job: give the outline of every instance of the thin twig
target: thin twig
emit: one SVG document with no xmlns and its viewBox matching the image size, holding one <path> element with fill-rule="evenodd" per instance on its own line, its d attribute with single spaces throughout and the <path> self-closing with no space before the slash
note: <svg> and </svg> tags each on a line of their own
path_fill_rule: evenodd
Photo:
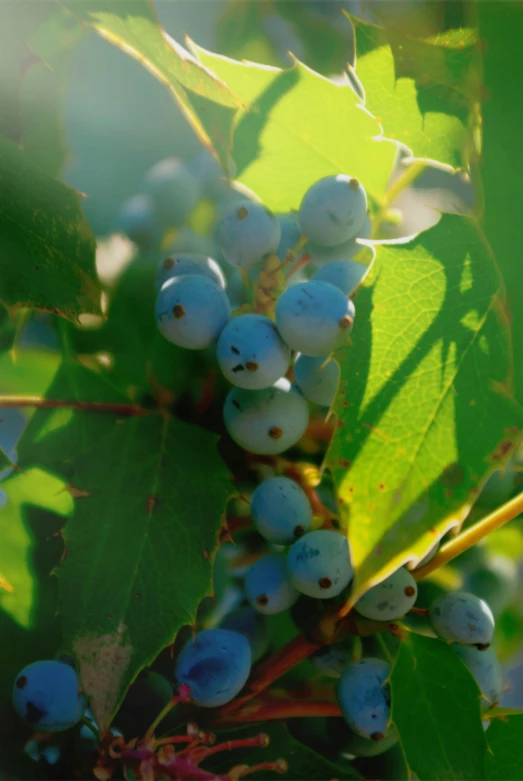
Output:
<svg viewBox="0 0 523 781">
<path fill-rule="evenodd" d="M 28 408 L 26 407 L 57 409 L 62 408 L 73 409 L 79 411 L 103 413 L 109 413 L 124 417 L 143 416 L 155 411 L 146 409 L 131 403 L 120 403 L 65 400 L 48 399 L 36 396 L 0 395 L 0 408 Z"/>
<path fill-rule="evenodd" d="M 335 701 L 298 700 L 285 700 L 278 698 L 269 698 L 264 700 L 252 700 L 237 711 L 229 715 L 221 715 L 217 721 L 220 726 L 277 720 L 283 720 L 291 718 L 296 718 L 320 716 L 331 717 L 339 717 L 341 713 L 339 706 Z"/>
<path fill-rule="evenodd" d="M 462 553 L 467 550 L 493 531 L 501 527 L 523 512 L 523 491 L 515 497 L 488 515 L 480 521 L 467 529 L 462 533 L 442 546 L 432 560 L 412 573 L 416 580 L 421 580 L 432 572 L 455 558 Z"/>
</svg>

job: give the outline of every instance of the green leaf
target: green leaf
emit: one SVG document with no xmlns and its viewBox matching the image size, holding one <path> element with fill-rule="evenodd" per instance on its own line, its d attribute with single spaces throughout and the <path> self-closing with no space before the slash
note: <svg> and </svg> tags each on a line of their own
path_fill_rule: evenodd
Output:
<svg viewBox="0 0 523 781">
<path fill-rule="evenodd" d="M 244 764 L 251 766 L 259 763 L 270 762 L 282 759 L 288 763 L 288 769 L 283 778 L 294 779 L 307 779 L 307 781 L 325 781 L 333 779 L 361 778 L 360 774 L 348 763 L 335 763 L 308 748 L 290 735 L 284 723 L 265 722 L 260 725 L 252 725 L 245 729 L 218 733 L 217 743 L 222 740 L 232 740 L 253 737 L 261 731 L 270 737 L 268 747 L 238 749 L 233 753 L 225 752 L 202 763 L 202 769 L 225 775 L 233 767 Z M 282 777 L 281 773 L 264 770 L 263 779 L 274 779 Z"/>
<path fill-rule="evenodd" d="M 486 734 L 488 742 L 489 750 L 486 757 L 487 777 L 493 781 L 519 781 L 523 776 L 523 745 L 521 739 L 523 728 L 523 715 L 514 715 L 493 720 Z"/>
<path fill-rule="evenodd" d="M 38 468 L 34 468 L 22 473 L 15 473 L 0 485 L 7 496 L 7 502 L 0 512 L 0 537 L 2 541 L 0 548 L 0 572 L 5 583 L 0 589 L 0 608 L 20 626 L 28 629 L 33 626 L 33 619 L 38 597 L 36 574 L 32 563 L 31 554 L 34 544 L 33 536 L 27 523 L 26 512 L 29 505 L 41 507 L 65 518 L 72 511 L 73 501 L 68 493 L 62 480 Z"/>
<path fill-rule="evenodd" d="M 222 162 L 227 164 L 230 145 L 230 138 L 235 112 L 241 101 L 223 81 L 201 63 L 183 47 L 163 32 L 156 17 L 152 3 L 147 0 L 95 0 L 88 3 L 79 3 L 74 0 L 64 0 L 64 4 L 75 16 L 91 26 L 102 36 L 142 63 L 151 73 L 169 88 L 193 128 L 203 142 L 215 148 Z"/>
<path fill-rule="evenodd" d="M 360 101 L 348 84 L 339 85 L 299 63 L 287 71 L 251 63 L 242 63 L 217 55 L 191 44 L 192 48 L 204 64 L 211 68 L 241 97 L 249 109 L 239 113 L 234 133 L 233 154 L 237 167 L 239 180 L 257 193 L 266 206 L 276 211 L 285 211 L 298 208 L 303 195 L 310 185 L 323 176 L 345 172 L 361 180 L 370 196 L 378 202 L 383 198 L 396 154 L 396 144 L 382 138 L 380 125 L 372 115 L 362 108 Z"/>
<path fill-rule="evenodd" d="M 518 260 L 521 231 L 512 204 L 519 203 L 523 173 L 523 158 L 514 128 L 519 126 L 521 114 L 518 102 L 514 100 L 513 84 L 523 79 L 523 52 L 520 45 L 523 34 L 523 7 L 520 3 L 501 0 L 495 3 L 485 2 L 477 4 L 480 33 L 484 44 L 484 93 L 482 127 L 483 133 L 481 157 L 481 171 L 484 193 L 484 209 L 483 222 L 485 233 L 504 277 L 507 290 L 509 316 L 512 321 L 516 393 L 519 400 L 523 399 L 523 292 L 520 282 L 520 266 Z"/>
<path fill-rule="evenodd" d="M 55 409 L 49 408 L 36 409 L 18 444 L 18 465 L 24 468 L 28 465 L 39 464 L 49 469 L 56 470 L 66 478 L 65 470 L 69 470 L 71 466 L 69 462 L 95 445 L 107 434 L 118 419 L 118 414 L 110 408 L 106 411 L 75 410 L 74 405 L 78 402 L 86 403 L 93 402 L 112 405 L 123 404 L 129 401 L 123 394 L 112 387 L 103 369 L 97 373 L 72 360 L 66 360 L 61 365 L 45 394 L 45 398 L 57 401 L 70 402 L 70 406 Z"/>
<path fill-rule="evenodd" d="M 103 727 L 108 725 L 126 689 L 141 669 L 172 641 L 180 627 L 193 621 L 198 602 L 211 591 L 211 559 L 230 487 L 227 472 L 215 448 L 215 437 L 203 430 L 173 419 L 153 416 L 120 422 L 93 450 L 77 457 L 74 484 L 87 495 L 76 500 L 74 514 L 65 530 L 67 557 L 59 572 L 60 608 L 65 644 L 78 661 L 82 685 L 90 699 L 97 722 Z"/>
<path fill-rule="evenodd" d="M 469 779 L 476 781 L 485 777 L 486 742 L 480 715 L 480 692 L 473 678 L 459 658 L 444 641 L 409 633 L 402 642 L 391 674 L 392 721 L 396 725 L 407 764 L 418 778 L 446 781 L 453 779 Z"/>
<path fill-rule="evenodd" d="M 61 358 L 57 351 L 29 348 L 17 348 L 0 355 L 0 408 L 2 395 L 17 395 L 22 394 L 32 396 L 40 396 L 44 395 L 61 363 Z"/>
<path fill-rule="evenodd" d="M 95 243 L 88 224 L 82 214 L 78 196 L 73 190 L 47 176 L 12 142 L 0 137 L 0 299 L 6 307 L 25 307 L 46 310 L 70 319 L 75 319 L 82 313 L 100 314 L 100 289 L 95 270 Z"/>
<path fill-rule="evenodd" d="M 366 90 L 366 108 L 379 118 L 387 137 L 403 142 L 412 150 L 415 157 L 428 157 L 454 166 L 463 165 L 467 158 L 465 154 L 468 138 L 467 120 L 472 107 L 473 96 L 478 94 L 475 59 L 477 55 L 473 33 L 469 30 L 447 32 L 432 40 L 418 40 L 394 31 L 378 28 L 353 18 L 356 32 L 356 50 L 366 52 L 358 57 L 356 71 Z"/>
<path fill-rule="evenodd" d="M 334 409 L 339 421 L 325 459 L 336 485 L 342 519 L 348 524 L 348 534 L 356 575 L 351 599 L 352 605 L 366 589 L 409 560 L 423 556 L 444 532 L 463 521 L 477 495 L 477 486 L 517 442 L 523 417 L 513 398 L 510 344 L 499 279 L 488 248 L 473 222 L 465 218 L 447 215 L 433 228 L 405 245 L 378 246 L 377 258 L 365 286 L 356 298 L 356 317 L 351 346 L 340 352 L 341 382 Z"/>
<path fill-rule="evenodd" d="M 28 44 L 36 60 L 26 73 L 21 86 L 20 101 L 20 116 L 24 152 L 44 171 L 54 177 L 58 177 L 60 173 L 67 154 L 67 148 L 62 118 L 62 103 L 66 87 L 70 57 L 86 33 L 85 27 L 78 23 L 63 9 L 57 7 L 51 17 L 45 20 L 30 39 Z"/>
</svg>

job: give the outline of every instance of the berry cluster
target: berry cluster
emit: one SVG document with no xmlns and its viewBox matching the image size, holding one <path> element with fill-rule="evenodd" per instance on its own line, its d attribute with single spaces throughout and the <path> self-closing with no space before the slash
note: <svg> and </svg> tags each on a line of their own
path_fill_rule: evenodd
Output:
<svg viewBox="0 0 523 781">
<path fill-rule="evenodd" d="M 233 313 L 221 267 L 214 259 L 197 254 L 175 253 L 161 262 L 157 276 L 158 291 L 155 314 L 159 330 L 166 339 L 179 346 L 191 349 L 203 349 L 215 343 L 218 363 L 224 376 L 234 386 L 224 402 L 224 424 L 234 441 L 249 452 L 261 455 L 277 455 L 288 449 L 303 436 L 310 420 L 306 399 L 329 407 L 332 403 L 339 380 L 338 366 L 331 358 L 332 353 L 348 344 L 355 316 L 354 302 L 349 298 L 363 278 L 366 267 L 351 258 L 362 248 L 355 239 L 368 234 L 367 199 L 364 187 L 354 178 L 341 174 L 320 179 L 305 193 L 297 214 L 275 216 L 258 201 L 237 201 L 226 209 L 216 227 L 216 238 L 221 260 L 242 271 L 246 278 L 256 268 L 253 310 L 246 312 L 244 307 Z M 306 244 L 306 258 L 322 265 L 311 278 L 289 284 L 289 273 L 297 253 Z M 286 379 L 295 352 L 294 377 L 298 387 Z"/>
<path fill-rule="evenodd" d="M 251 493 L 246 526 L 251 539 L 242 554 L 242 540 L 234 547 L 234 562 L 226 559 L 233 546 L 221 545 L 214 566 L 215 605 L 198 615 L 197 630 L 160 674 L 150 670 L 133 684 L 115 720 L 108 744 L 99 743 L 98 778 L 111 778 L 117 756 L 145 776 L 146 769 L 180 779 L 208 777 L 197 764 L 219 749 L 205 749 L 208 734 L 190 726 L 187 736 L 177 735 L 156 744 L 149 728 L 174 700 L 204 709 L 223 708 L 242 694 L 257 664 L 274 644 L 270 620 L 284 619 L 294 632 L 305 632 L 333 607 L 336 611 L 350 596 L 353 577 L 349 540 L 320 499 L 294 464 L 291 479 L 278 456 L 298 443 L 309 427 L 309 402 L 330 409 L 339 384 L 339 367 L 332 354 L 348 344 L 356 312 L 352 297 L 369 268 L 354 258 L 371 232 L 366 193 L 360 182 L 343 174 L 321 178 L 304 194 L 298 213 L 274 215 L 251 193 L 226 181 L 211 157 L 204 153 L 187 167 L 173 160 L 160 161 L 147 175 L 143 193 L 124 205 L 119 226 L 142 248 L 159 247 L 171 228 L 177 229 L 174 245 L 157 267 L 155 317 L 162 336 L 179 347 L 197 351 L 210 348 L 225 379 L 232 385 L 225 399 L 222 418 L 233 442 L 253 455 L 266 457 L 257 485 L 249 484 L 244 494 Z M 425 628 L 449 643 L 475 677 L 487 708 L 498 702 L 504 689 L 501 669 L 491 643 L 495 621 L 487 604 L 472 592 L 443 593 L 427 608 L 415 608 L 419 587 L 412 571 L 402 566 L 356 601 L 354 615 L 373 632 L 397 628 L 394 622 L 417 613 L 427 620 Z M 342 715 L 341 745 L 347 754 L 371 757 L 389 749 L 399 738 L 390 720 L 390 657 L 382 658 L 379 647 L 332 635 L 309 657 L 316 675 L 326 679 L 331 701 Z M 35 662 L 22 670 L 14 681 L 13 702 L 18 715 L 38 733 L 59 733 L 87 720 L 97 732 L 72 666 L 61 660 Z M 213 253 L 200 246 L 193 235 L 180 238 L 188 218 L 203 196 L 213 203 L 219 217 L 213 227 Z M 248 771 L 234 768 L 226 778 L 237 779 Z M 283 763 L 259 766 L 283 771 Z M 436 546 L 418 566 L 422 566 L 438 551 Z M 465 585 L 475 592 L 472 575 Z M 238 296 L 238 280 L 245 287 Z"/>
</svg>

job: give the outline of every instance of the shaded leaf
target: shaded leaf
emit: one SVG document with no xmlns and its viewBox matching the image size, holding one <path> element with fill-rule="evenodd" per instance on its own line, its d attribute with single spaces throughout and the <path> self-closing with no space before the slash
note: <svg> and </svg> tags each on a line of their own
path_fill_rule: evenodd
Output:
<svg viewBox="0 0 523 781">
<path fill-rule="evenodd" d="M 482 2 L 477 5 L 480 32 L 484 45 L 484 98 L 482 108 L 482 133 L 481 173 L 484 193 L 484 208 L 483 223 L 486 236 L 492 247 L 505 280 L 512 324 L 515 365 L 515 386 L 518 399 L 523 399 L 523 292 L 520 282 L 519 248 L 521 239 L 521 230 L 512 205 L 519 202 L 523 172 L 523 158 L 515 129 L 520 126 L 522 119 L 521 103 L 514 96 L 513 85 L 523 79 L 523 52 L 520 45 L 523 34 L 523 6 L 517 2 L 501 0 L 497 2 Z"/>
<path fill-rule="evenodd" d="M 47 176 L 12 142 L 0 137 L 0 299 L 6 307 L 26 307 L 47 310 L 70 319 L 75 319 L 82 313 L 100 313 L 100 289 L 95 270 L 95 243 L 88 224 L 82 214 L 78 196 L 73 190 Z"/>
<path fill-rule="evenodd" d="M 470 779 L 474 781 L 485 777 L 485 756 L 487 747 L 480 714 L 480 692 L 472 676 L 455 652 L 441 640 L 409 633 L 402 642 L 391 674 L 392 720 L 398 729 L 403 750 L 408 765 L 418 778 L 447 780 L 452 779 Z"/>
<path fill-rule="evenodd" d="M 54 409 L 41 408 L 36 410 L 23 434 L 18 446 L 18 463 L 22 468 L 37 463 L 53 470 L 57 470 L 67 478 L 71 460 L 88 450 L 101 440 L 109 431 L 119 417 L 116 410 L 98 411 L 74 410 L 74 402 L 93 402 L 113 404 L 124 404 L 128 401 L 124 395 L 113 388 L 103 370 L 97 373 L 72 360 L 66 360 L 61 365 L 45 394 L 46 399 L 57 401 L 71 402 L 71 406 Z"/>
<path fill-rule="evenodd" d="M 477 495 L 479 482 L 512 451 L 520 436 L 521 410 L 513 399 L 510 342 L 499 279 L 486 243 L 472 222 L 462 217 L 444 215 L 436 226 L 405 245 L 378 246 L 377 258 L 365 286 L 356 298 L 356 317 L 351 346 L 339 352 L 341 383 L 334 409 L 339 421 L 325 460 L 336 484 L 341 515 L 346 523 L 356 575 L 351 600 L 406 562 L 423 555 L 445 531 L 463 521 Z"/>
<path fill-rule="evenodd" d="M 194 130 L 205 144 L 214 146 L 222 162 L 227 165 L 231 131 L 236 109 L 242 103 L 224 82 L 173 39 L 162 31 L 152 5 L 148 0 L 98 0 L 80 3 L 73 0 L 63 0 L 63 4 L 78 18 L 90 25 L 102 36 L 142 63 L 154 76 L 168 86 Z"/>
<path fill-rule="evenodd" d="M 155 415 L 118 423 L 103 440 L 100 447 L 79 456 L 75 463 L 74 485 L 89 495 L 76 500 L 74 514 L 67 526 L 65 537 L 67 556 L 59 572 L 61 614 L 65 645 L 77 657 L 82 685 L 90 698 L 96 719 L 103 727 L 108 725 L 127 687 L 142 668 L 173 640 L 180 627 L 194 620 L 197 604 L 211 589 L 211 557 L 230 486 L 227 472 L 215 448 L 215 437 L 201 429 Z"/>
<path fill-rule="evenodd" d="M 285 211 L 297 208 L 307 188 L 323 176 L 344 172 L 361 180 L 371 197 L 379 201 L 385 192 L 396 152 L 396 144 L 382 138 L 380 125 L 375 118 L 362 107 L 359 99 L 347 83 L 341 85 L 323 77 L 298 62 L 293 68 L 285 70 L 249 63 L 242 63 L 217 55 L 191 44 L 201 61 L 216 72 L 242 99 L 250 111 L 240 111 L 234 133 L 233 154 L 238 170 L 238 179 L 257 193 L 266 206 L 276 211 Z"/>
<path fill-rule="evenodd" d="M 386 136 L 406 144 L 417 157 L 428 157 L 454 166 L 463 165 L 467 160 L 468 129 L 467 122 L 479 89 L 477 63 L 478 56 L 473 33 L 469 30 L 450 31 L 430 40 L 419 40 L 391 30 L 375 27 L 353 18 L 356 32 L 356 45 L 358 56 L 356 70 L 366 89 L 366 107 L 380 119 Z"/>
<path fill-rule="evenodd" d="M 523 715 L 514 715 L 501 719 L 494 719 L 491 724 L 486 734 L 488 742 L 489 750 L 486 756 L 487 777 L 493 781 L 519 781 L 523 776 L 523 745 L 521 739 L 523 728 Z"/>
</svg>

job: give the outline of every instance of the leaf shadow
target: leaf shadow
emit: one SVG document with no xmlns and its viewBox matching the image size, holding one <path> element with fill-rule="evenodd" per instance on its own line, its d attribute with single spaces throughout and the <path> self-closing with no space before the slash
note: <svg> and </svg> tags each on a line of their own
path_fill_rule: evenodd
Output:
<svg viewBox="0 0 523 781">
<path fill-rule="evenodd" d="M 281 99 L 296 86 L 300 78 L 298 68 L 291 68 L 277 74 L 275 78 L 250 107 L 250 111 L 242 116 L 234 132 L 234 157 L 237 167 L 237 178 L 241 175 L 251 162 L 262 154 L 262 149 L 260 140 L 262 132 L 270 117 L 270 113 Z"/>
</svg>

